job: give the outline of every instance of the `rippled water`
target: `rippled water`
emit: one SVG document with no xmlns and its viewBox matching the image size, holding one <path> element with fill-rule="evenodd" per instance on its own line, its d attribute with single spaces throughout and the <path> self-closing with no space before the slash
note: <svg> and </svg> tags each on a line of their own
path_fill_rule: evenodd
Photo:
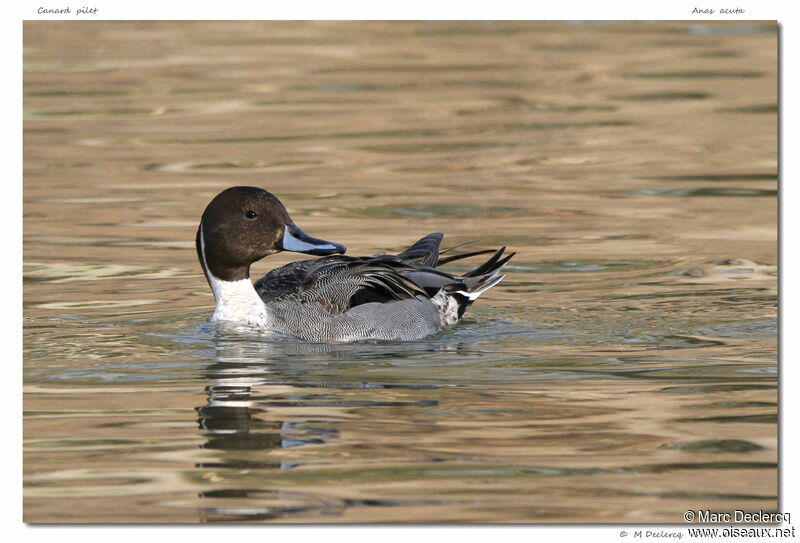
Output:
<svg viewBox="0 0 800 543">
<path fill-rule="evenodd" d="M 774 510 L 777 506 L 777 26 L 767 23 L 493 23 L 25 22 L 24 33 L 24 515 L 27 522 L 680 522 L 685 509 Z M 192 247 L 200 213 L 216 192 L 235 184 L 258 185 L 277 194 L 307 233 L 344 243 L 353 255 L 399 250 L 430 231 L 446 231 L 446 247 L 479 238 L 479 249 L 506 245 L 517 253 L 504 282 L 482 297 L 462 324 L 422 342 L 318 345 L 221 334 L 206 321 L 213 302 Z M 256 264 L 253 276 L 301 257 L 280 254 Z"/>
</svg>

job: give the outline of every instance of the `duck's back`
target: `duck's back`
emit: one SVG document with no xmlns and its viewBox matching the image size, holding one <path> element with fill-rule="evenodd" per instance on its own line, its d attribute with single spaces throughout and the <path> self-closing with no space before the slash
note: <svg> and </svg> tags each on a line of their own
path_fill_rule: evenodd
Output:
<svg viewBox="0 0 800 543">
<path fill-rule="evenodd" d="M 255 283 L 254 287 L 272 315 L 278 331 L 313 341 L 349 341 L 367 339 L 408 340 L 424 337 L 457 320 L 469 304 L 483 291 L 499 281 L 496 271 L 509 257 L 500 261 L 501 250 L 488 262 L 474 271 L 480 274 L 458 277 L 434 269 L 439 260 L 439 245 L 443 234 L 435 233 L 425 237 L 398 255 L 378 255 L 371 257 L 332 256 L 295 262 L 271 271 Z"/>
</svg>

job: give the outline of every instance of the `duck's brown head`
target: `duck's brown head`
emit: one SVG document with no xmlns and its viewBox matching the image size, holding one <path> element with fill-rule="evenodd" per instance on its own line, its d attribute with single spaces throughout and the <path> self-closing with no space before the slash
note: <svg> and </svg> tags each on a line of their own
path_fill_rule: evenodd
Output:
<svg viewBox="0 0 800 543">
<path fill-rule="evenodd" d="M 346 249 L 342 245 L 309 236 L 296 226 L 283 205 L 274 195 L 260 188 L 240 186 L 227 189 L 216 196 L 205 209 L 197 232 L 196 245 L 199 259 L 206 273 L 224 281 L 235 281 L 249 278 L 249 265 L 271 254 L 281 251 L 290 251 L 318 255 L 343 254 Z"/>
</svg>

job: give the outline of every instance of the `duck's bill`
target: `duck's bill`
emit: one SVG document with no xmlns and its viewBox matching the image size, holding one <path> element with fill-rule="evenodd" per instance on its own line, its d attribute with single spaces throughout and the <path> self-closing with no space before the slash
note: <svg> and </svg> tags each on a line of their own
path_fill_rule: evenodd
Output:
<svg viewBox="0 0 800 543">
<path fill-rule="evenodd" d="M 280 244 L 282 250 L 317 255 L 345 254 L 346 248 L 339 244 L 311 237 L 293 224 L 287 224 L 284 229 L 284 234 Z"/>
</svg>

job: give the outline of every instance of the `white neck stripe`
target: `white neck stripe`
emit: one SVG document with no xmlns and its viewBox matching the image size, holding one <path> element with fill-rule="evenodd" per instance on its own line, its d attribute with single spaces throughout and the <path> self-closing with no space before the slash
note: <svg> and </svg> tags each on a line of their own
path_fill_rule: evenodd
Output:
<svg viewBox="0 0 800 543">
<path fill-rule="evenodd" d="M 202 219 L 199 230 L 200 251 L 201 259 L 201 263 L 207 278 L 212 288 L 213 293 L 216 301 L 217 297 L 216 292 L 213 286 L 212 278 L 218 281 L 217 277 L 214 277 L 209 268 L 207 264 L 205 253 L 205 248 L 203 228 Z"/>
<path fill-rule="evenodd" d="M 210 319 L 212 321 L 231 321 L 258 327 L 267 328 L 269 321 L 266 306 L 254 288 L 248 277 L 237 281 L 225 281 L 215 276 L 208 267 L 205 254 L 205 248 L 203 228 L 201 222 L 200 229 L 200 249 L 201 263 L 212 290 L 216 303 L 216 307 Z"/>
</svg>

